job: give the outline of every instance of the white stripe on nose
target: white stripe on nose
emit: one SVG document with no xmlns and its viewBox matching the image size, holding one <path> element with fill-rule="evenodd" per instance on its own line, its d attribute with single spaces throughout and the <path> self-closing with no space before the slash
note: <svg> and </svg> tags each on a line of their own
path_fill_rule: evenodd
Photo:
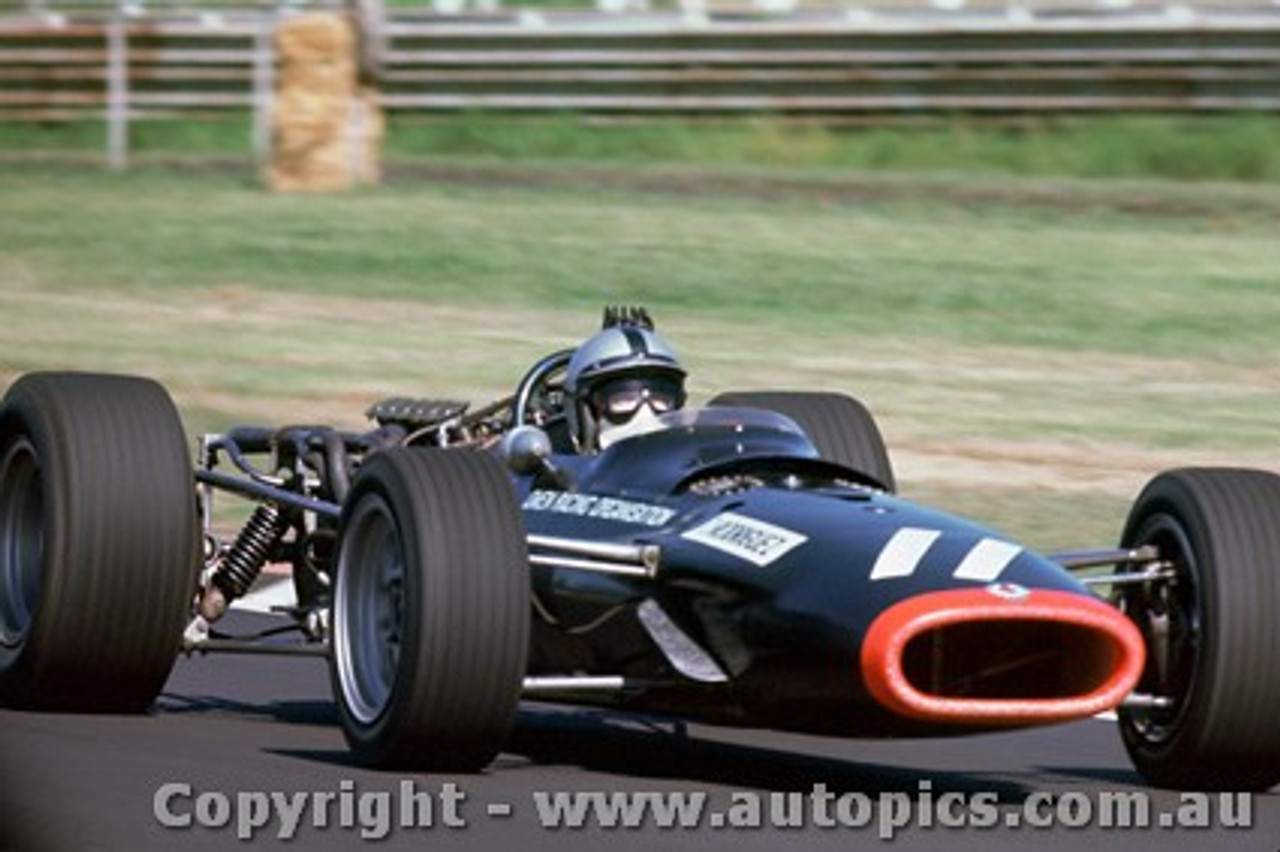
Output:
<svg viewBox="0 0 1280 852">
<path fill-rule="evenodd" d="M 1022 547 L 1012 543 L 989 538 L 984 538 L 972 548 L 953 574 L 953 578 L 989 582 L 993 582 L 1022 551 Z"/>
<path fill-rule="evenodd" d="M 898 529 L 885 545 L 879 554 L 871 572 L 870 579 L 875 580 L 911 576 L 933 543 L 941 536 L 941 532 L 937 530 L 909 527 Z"/>
</svg>

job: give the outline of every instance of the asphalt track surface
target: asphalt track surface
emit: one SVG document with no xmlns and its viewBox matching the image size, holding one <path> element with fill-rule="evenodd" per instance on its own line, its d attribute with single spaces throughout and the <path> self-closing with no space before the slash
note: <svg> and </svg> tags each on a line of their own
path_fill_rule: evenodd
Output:
<svg viewBox="0 0 1280 852">
<path fill-rule="evenodd" d="M 527 704 L 505 753 L 484 774 L 451 776 L 367 771 L 350 763 L 331 698 L 326 665 L 321 659 L 253 656 L 211 656 L 180 660 L 153 713 L 139 717 L 77 716 L 0 711 L 0 848 L 2 852 L 267 848 L 344 849 L 731 849 L 1027 849 L 1205 850 L 1280 850 L 1280 790 L 1249 798 L 1246 811 L 1225 812 L 1218 797 L 1190 799 L 1146 788 L 1129 765 L 1113 723 L 1095 719 L 1045 729 L 938 741 L 852 741 L 680 723 L 589 709 Z M 636 828 L 552 828 L 540 819 L 535 796 L 576 791 L 699 794 L 708 800 L 696 827 L 660 828 L 650 818 Z M 251 810 L 272 793 L 306 804 L 291 843 L 278 838 L 284 824 L 277 812 Z M 230 816 L 226 826 L 165 828 L 156 815 L 158 790 L 176 790 L 164 813 L 196 820 L 202 796 L 209 822 Z M 1110 807 L 1129 794 L 1146 796 L 1142 823 Z M 270 816 L 248 841 L 237 838 L 237 819 L 251 823 Z M 233 613 L 228 621 L 245 628 L 261 616 Z M 1244 814 L 1249 827 L 1222 826 L 1220 818 Z M 1037 827 L 1044 821 L 1058 822 L 1059 806 L 1068 825 Z M 233 809 L 220 816 L 218 801 Z"/>
</svg>

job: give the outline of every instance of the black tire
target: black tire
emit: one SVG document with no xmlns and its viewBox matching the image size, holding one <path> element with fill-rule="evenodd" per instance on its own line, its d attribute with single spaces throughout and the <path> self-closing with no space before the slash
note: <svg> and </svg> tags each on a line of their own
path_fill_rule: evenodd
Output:
<svg viewBox="0 0 1280 852">
<path fill-rule="evenodd" d="M 873 417 L 867 408 L 856 399 L 840 393 L 771 391 L 767 392 L 725 392 L 713 398 L 709 405 L 765 409 L 789 417 L 798 424 L 814 444 L 822 458 L 863 473 L 882 485 L 889 492 L 896 492 L 896 480 L 885 442 Z"/>
<path fill-rule="evenodd" d="M 1184 469 L 1163 473 L 1151 481 L 1136 500 L 1123 533 L 1122 546 L 1155 545 L 1177 571 L 1176 583 L 1127 588 L 1119 602 L 1148 639 L 1148 665 L 1136 691 L 1173 697 L 1173 705 L 1166 708 L 1131 708 L 1120 711 L 1121 734 L 1134 765 L 1152 784 L 1179 789 L 1264 790 L 1280 782 L 1280 598 L 1280 477 L 1268 472 L 1239 469 Z M 1160 640 L 1159 625 L 1167 625 L 1168 642 Z"/>
<path fill-rule="evenodd" d="M 15 708 L 80 712 L 142 712 L 160 692 L 175 662 L 199 567 L 199 541 L 195 492 L 186 436 L 172 400 L 160 385 L 141 378 L 77 373 L 36 373 L 22 377 L 7 391 L 0 413 L 0 702 Z"/>
<path fill-rule="evenodd" d="M 497 460 L 473 451 L 403 448 L 376 454 L 361 469 L 344 509 L 340 530 L 334 595 L 331 676 L 346 740 L 360 763 L 382 767 L 476 772 L 493 760 L 512 729 L 527 666 L 531 607 L 526 538 L 510 480 Z"/>
</svg>

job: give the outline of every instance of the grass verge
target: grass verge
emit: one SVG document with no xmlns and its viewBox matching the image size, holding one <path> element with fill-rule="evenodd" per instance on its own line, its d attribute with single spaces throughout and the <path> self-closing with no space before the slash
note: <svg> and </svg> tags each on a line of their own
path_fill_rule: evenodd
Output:
<svg viewBox="0 0 1280 852">
<path fill-rule="evenodd" d="M 89 368 L 155 375 L 174 391 L 194 432 L 246 421 L 319 421 L 359 427 L 363 408 L 382 394 L 444 395 L 482 400 L 504 394 L 533 359 L 589 334 L 607 302 L 646 302 L 689 364 L 695 401 L 721 390 L 783 387 L 841 389 L 863 397 L 882 420 L 907 494 L 986 520 L 1045 549 L 1110 543 L 1129 499 L 1155 470 L 1184 463 L 1276 464 L 1280 398 L 1274 330 L 1280 323 L 1280 245 L 1274 239 L 1280 191 L 1204 185 L 1189 205 L 1183 188 L 1148 183 L 1103 189 L 1092 183 L 894 179 L 889 185 L 777 172 L 655 168 L 538 169 L 514 164 L 413 180 L 342 196 L 269 196 L 247 172 L 153 168 L 115 176 L 99 170 L 36 166 L 8 174 L 0 189 L 0 382 L 32 368 Z"/>
<path fill-rule="evenodd" d="M 1272 115 L 1183 116 L 1141 115 L 1029 118 L 1002 124 L 956 116 L 935 118 L 908 126 L 839 127 L 771 116 L 701 122 L 650 120 L 629 122 L 586 120 L 574 115 L 516 116 L 477 113 L 433 116 L 392 116 L 385 150 L 391 162 L 441 158 L 704 165 L 871 172 L 1252 182 L 1280 182 L 1280 117 Z M 241 115 L 223 121 L 138 123 L 131 129 L 131 149 L 138 156 L 159 153 L 247 158 L 251 154 L 249 121 Z M 99 122 L 59 125 L 0 125 L 0 153 L 39 151 L 91 155 L 102 152 L 104 130 Z"/>
</svg>

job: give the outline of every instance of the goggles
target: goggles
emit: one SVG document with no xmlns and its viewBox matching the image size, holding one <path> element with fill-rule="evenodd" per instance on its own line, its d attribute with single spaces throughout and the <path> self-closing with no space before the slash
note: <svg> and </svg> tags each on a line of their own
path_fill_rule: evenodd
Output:
<svg viewBox="0 0 1280 852">
<path fill-rule="evenodd" d="M 628 421 L 643 405 L 648 404 L 654 413 L 661 414 L 677 409 L 684 402 L 684 391 L 678 382 L 665 379 L 625 379 L 606 383 L 591 393 L 590 400 L 595 411 L 602 417 L 612 423 L 619 424 Z"/>
</svg>

